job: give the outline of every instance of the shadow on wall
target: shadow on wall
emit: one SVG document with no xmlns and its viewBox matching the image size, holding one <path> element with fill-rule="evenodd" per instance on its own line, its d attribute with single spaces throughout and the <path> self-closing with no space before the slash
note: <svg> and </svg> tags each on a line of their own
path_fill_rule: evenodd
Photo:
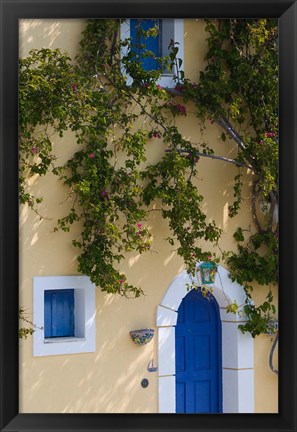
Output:
<svg viewBox="0 0 297 432">
<path fill-rule="evenodd" d="M 64 356 L 32 357 L 32 339 L 21 342 L 20 357 L 21 363 L 21 382 L 20 400 L 21 412 L 105 413 L 138 412 L 157 412 L 158 395 L 157 382 L 157 373 L 147 373 L 147 365 L 151 359 L 157 360 L 157 335 L 150 344 L 141 347 L 137 346 L 130 340 L 129 331 L 137 328 L 150 327 L 155 328 L 155 311 L 167 288 L 174 278 L 183 268 L 182 260 L 178 258 L 164 239 L 167 234 L 166 222 L 160 218 L 159 212 L 155 212 L 149 222 L 155 233 L 153 248 L 154 252 L 142 255 L 131 254 L 122 268 L 131 282 L 143 286 L 146 295 L 138 299 L 129 300 L 97 291 L 97 313 L 96 318 L 97 348 L 95 353 Z M 78 225 L 69 233 L 52 233 L 56 221 L 41 219 L 27 207 L 23 207 L 21 211 L 20 230 L 21 234 L 20 251 L 20 271 L 21 281 L 20 304 L 30 311 L 32 307 L 32 277 L 39 275 L 64 275 L 77 274 L 76 249 L 71 245 L 71 240 L 80 234 Z M 41 214 L 61 216 L 61 209 L 59 205 L 65 198 L 66 191 L 56 177 L 50 175 L 45 178 L 40 179 L 34 188 L 37 194 L 45 190 L 47 195 L 41 207 Z M 221 203 L 216 212 L 222 224 L 229 193 L 220 186 L 216 203 Z M 144 389 L 140 385 L 142 378 L 148 378 L 150 383 L 148 388 Z M 213 202 L 207 205 L 208 211 L 214 206 Z"/>
<path fill-rule="evenodd" d="M 23 19 L 19 21 L 19 32 L 20 36 L 19 41 L 19 53 L 21 57 L 26 57 L 31 49 L 36 49 L 47 48 L 54 49 L 63 47 L 63 51 L 67 51 L 71 58 L 76 54 L 79 41 L 81 37 L 81 33 L 84 29 L 85 23 L 85 19 L 59 19 L 58 21 L 55 19 Z"/>
<path fill-rule="evenodd" d="M 20 402 L 20 412 L 67 412 L 71 413 L 128 412 L 157 412 L 157 373 L 147 373 L 147 366 L 150 360 L 157 359 L 157 335 L 150 344 L 141 347 L 137 346 L 130 340 L 129 331 L 137 328 L 150 327 L 155 328 L 155 311 L 173 278 L 183 270 L 183 262 L 164 239 L 169 235 L 167 224 L 157 212 L 151 215 L 150 224 L 154 235 L 153 252 L 140 256 L 132 253 L 123 265 L 123 270 L 132 283 L 143 286 L 146 295 L 138 299 L 129 300 L 105 294 L 97 290 L 97 304 L 96 327 L 97 331 L 96 352 L 65 356 L 32 357 L 32 338 L 20 343 Z M 70 233 L 59 232 L 53 233 L 57 218 L 66 215 L 71 203 L 66 201 L 67 191 L 57 177 L 49 175 L 31 183 L 32 193 L 46 196 L 40 207 L 40 213 L 52 219 L 42 219 L 25 206 L 20 209 L 20 275 L 21 279 L 20 298 L 20 305 L 32 312 L 32 278 L 36 276 L 77 274 L 77 249 L 72 246 L 72 239 L 80 237 L 80 224 L 74 225 Z M 83 31 L 84 20 L 20 20 L 20 56 L 26 56 L 31 48 L 55 48 L 61 46 L 72 56 L 78 45 L 80 34 L 79 25 Z M 236 228 L 236 222 L 227 220 L 228 205 L 233 200 L 232 177 L 237 170 L 220 161 L 201 160 L 197 183 L 202 195 L 209 187 L 213 193 L 211 201 L 208 194 L 203 206 L 209 217 L 217 222 L 224 230 Z M 73 140 L 69 137 L 63 139 L 63 158 L 69 150 L 69 158 L 73 150 Z M 222 240 L 223 247 L 230 248 L 233 243 L 225 236 Z M 140 384 L 142 378 L 149 378 L 149 388 L 143 389 Z M 246 211 L 242 211 L 246 222 Z M 213 138 L 217 140 L 216 132 Z M 245 223 L 239 217 L 240 223 Z M 77 38 L 77 44 L 73 38 Z"/>
<path fill-rule="evenodd" d="M 65 413 L 134 412 L 157 412 L 157 387 L 156 374 L 149 374 L 146 369 L 148 363 L 153 357 L 156 346 L 156 340 L 147 345 L 141 347 L 134 344 L 130 338 L 129 333 L 132 324 L 125 317 L 123 311 L 125 300 L 102 294 L 98 290 L 97 295 L 97 326 L 97 349 L 95 353 L 90 353 L 66 356 L 54 356 L 35 358 L 23 353 L 28 349 L 28 343 L 32 349 L 31 341 L 21 342 L 21 381 L 22 385 L 21 412 L 61 412 Z M 128 305 L 127 316 L 131 314 L 132 309 L 137 307 L 134 302 L 126 301 Z M 150 383 L 148 389 L 143 389 L 140 384 L 143 378 L 149 379 Z M 137 328 L 137 318 L 134 322 Z M 146 319 L 142 319 L 143 324 Z"/>
<path fill-rule="evenodd" d="M 21 372 L 21 382 L 20 400 L 21 412 L 105 413 L 138 412 L 157 412 L 158 397 L 157 373 L 148 373 L 147 366 L 151 359 L 157 360 L 157 334 L 149 344 L 142 347 L 137 346 L 130 340 L 129 330 L 147 327 L 155 328 L 155 312 L 168 286 L 183 267 L 182 261 L 164 240 L 166 236 L 166 221 L 160 220 L 160 216 L 156 211 L 149 222 L 156 235 L 153 246 L 154 252 L 142 255 L 131 254 L 122 268 L 131 282 L 143 286 L 146 295 L 138 299 L 126 299 L 96 291 L 97 312 L 96 317 L 96 352 L 64 356 L 32 357 L 32 339 L 21 342 L 20 356 Z M 72 238 L 79 235 L 79 226 L 69 233 L 52 233 L 55 221 L 42 220 L 28 208 L 24 207 L 21 211 L 20 273 L 21 281 L 20 304 L 30 311 L 32 307 L 32 277 L 39 275 L 64 275 L 77 274 L 76 250 L 71 243 Z M 46 192 L 51 194 L 51 206 L 47 205 L 48 198 L 42 206 L 42 214 L 55 213 L 57 204 L 63 201 L 65 189 L 57 184 L 58 179 L 54 178 L 52 183 L 42 178 L 37 192 L 41 192 L 47 184 Z M 223 211 L 227 203 L 223 188 L 216 202 L 221 201 L 220 211 L 222 220 Z M 140 385 L 142 378 L 148 378 L 150 383 L 148 388 L 144 389 Z"/>
</svg>

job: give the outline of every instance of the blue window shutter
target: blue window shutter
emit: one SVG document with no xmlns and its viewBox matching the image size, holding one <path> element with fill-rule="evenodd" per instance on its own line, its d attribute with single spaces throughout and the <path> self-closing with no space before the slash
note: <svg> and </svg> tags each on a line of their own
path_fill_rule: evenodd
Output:
<svg viewBox="0 0 297 432">
<path fill-rule="evenodd" d="M 44 332 L 46 338 L 57 337 L 65 337 L 74 336 L 74 289 L 67 289 L 65 290 L 46 290 L 44 297 Z"/>
<path fill-rule="evenodd" d="M 45 291 L 44 294 L 44 333 L 45 337 L 51 337 L 52 335 L 52 329 L 51 331 L 52 325 L 52 315 L 51 298 L 50 291 Z"/>
<path fill-rule="evenodd" d="M 157 20 L 147 19 L 130 19 L 130 34 L 131 42 L 133 49 L 140 57 L 143 69 L 147 71 L 154 70 L 158 70 L 160 67 L 158 62 L 154 58 L 149 57 L 142 59 L 141 52 L 142 54 L 143 49 L 139 48 L 139 45 L 145 45 L 146 49 L 154 53 L 156 57 L 162 57 L 161 46 L 161 20 L 158 20 L 159 26 L 159 31 L 156 37 L 151 36 L 147 38 L 143 36 L 138 34 L 137 30 L 139 27 L 143 30 L 146 31 L 156 26 Z"/>
</svg>

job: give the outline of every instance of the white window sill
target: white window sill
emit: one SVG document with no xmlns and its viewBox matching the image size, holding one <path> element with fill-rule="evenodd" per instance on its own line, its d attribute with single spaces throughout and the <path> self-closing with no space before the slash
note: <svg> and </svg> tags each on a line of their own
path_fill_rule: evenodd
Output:
<svg viewBox="0 0 297 432">
<path fill-rule="evenodd" d="M 86 338 L 70 337 L 59 337 L 57 338 L 45 338 L 44 341 L 45 344 L 52 343 L 56 343 L 71 342 L 75 342 L 86 341 Z"/>
</svg>

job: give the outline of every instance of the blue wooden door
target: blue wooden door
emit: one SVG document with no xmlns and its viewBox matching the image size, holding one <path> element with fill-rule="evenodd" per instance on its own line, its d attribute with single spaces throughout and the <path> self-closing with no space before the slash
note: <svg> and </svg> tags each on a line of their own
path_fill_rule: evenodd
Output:
<svg viewBox="0 0 297 432">
<path fill-rule="evenodd" d="M 154 70 L 158 70 L 160 67 L 158 62 L 152 57 L 142 57 L 142 52 L 145 50 L 151 51 L 157 57 L 161 57 L 161 20 L 156 21 L 151 19 L 130 19 L 130 32 L 131 42 L 134 50 L 140 57 L 143 69 L 147 71 Z M 139 26 L 142 30 L 146 31 L 156 26 L 157 24 L 159 28 L 158 35 L 154 36 L 145 37 L 138 32 Z M 141 48 L 143 44 L 145 48 Z"/>
<path fill-rule="evenodd" d="M 183 300 L 178 310 L 178 318 L 176 328 L 176 413 L 222 413 L 222 361 L 221 324 L 218 304 L 213 296 L 209 295 L 205 298 L 200 291 L 192 289 Z"/>
</svg>

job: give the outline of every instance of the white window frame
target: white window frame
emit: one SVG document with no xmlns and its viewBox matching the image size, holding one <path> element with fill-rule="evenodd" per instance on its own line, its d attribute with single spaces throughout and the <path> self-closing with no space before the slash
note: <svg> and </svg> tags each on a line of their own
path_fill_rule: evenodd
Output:
<svg viewBox="0 0 297 432">
<path fill-rule="evenodd" d="M 178 56 L 182 61 L 182 65 L 181 70 L 183 70 L 184 62 L 184 19 L 162 19 L 162 34 L 168 35 L 168 32 L 170 32 L 169 39 L 173 39 L 175 43 L 178 42 Z M 157 84 L 165 88 L 171 89 L 175 87 L 176 83 L 173 79 L 177 72 L 174 65 L 174 70 L 170 73 L 163 73 L 157 81 Z M 127 19 L 121 23 L 121 27 L 120 31 L 121 41 L 130 38 L 130 19 Z M 122 65 L 123 74 L 126 75 L 126 79 L 127 85 L 131 85 L 133 81 L 132 77 L 128 74 L 126 72 Z M 122 47 L 121 52 L 121 58 L 128 54 L 128 47 Z M 163 42 L 162 46 L 163 50 L 167 50 Z M 168 38 L 166 36 L 166 41 Z"/>
<path fill-rule="evenodd" d="M 43 356 L 92 352 L 96 352 L 96 333 L 95 316 L 96 312 L 95 293 L 95 287 L 87 276 L 39 276 L 33 278 L 33 321 L 36 326 L 33 336 L 33 356 Z M 59 290 L 74 289 L 74 311 L 75 333 L 75 337 L 44 338 L 44 292 L 50 290 Z"/>
</svg>

